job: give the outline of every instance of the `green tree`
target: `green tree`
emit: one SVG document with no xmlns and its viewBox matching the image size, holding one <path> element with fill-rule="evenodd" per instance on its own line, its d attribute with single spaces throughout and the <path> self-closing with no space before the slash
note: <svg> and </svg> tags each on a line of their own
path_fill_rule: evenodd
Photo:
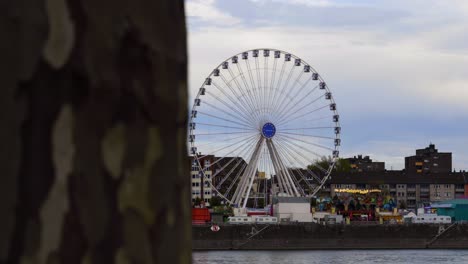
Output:
<svg viewBox="0 0 468 264">
<path fill-rule="evenodd" d="M 201 198 L 197 196 L 195 199 L 194 204 L 194 206 L 200 206 L 202 202 L 202 199 Z"/>
<path fill-rule="evenodd" d="M 319 159 L 315 160 L 313 163 L 308 166 L 308 169 L 317 172 L 324 170 L 328 170 L 333 160 L 331 156 L 324 156 Z M 333 172 L 341 172 L 346 173 L 351 171 L 351 165 L 349 161 L 345 159 L 339 158 L 338 158 L 333 169 Z"/>
<path fill-rule="evenodd" d="M 213 207 L 220 206 L 221 204 L 222 199 L 221 198 L 217 196 L 213 196 L 210 200 L 210 206 Z"/>
</svg>

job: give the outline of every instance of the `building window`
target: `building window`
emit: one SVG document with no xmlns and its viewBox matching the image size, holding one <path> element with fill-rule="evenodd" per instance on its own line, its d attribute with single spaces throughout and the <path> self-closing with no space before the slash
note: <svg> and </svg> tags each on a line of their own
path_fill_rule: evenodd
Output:
<svg viewBox="0 0 468 264">
<path fill-rule="evenodd" d="M 445 195 L 446 197 L 450 197 L 450 193 L 448 192 L 446 192 Z"/>
<path fill-rule="evenodd" d="M 445 188 L 450 188 L 450 186 L 451 185 L 447 184 L 446 183 Z"/>
</svg>

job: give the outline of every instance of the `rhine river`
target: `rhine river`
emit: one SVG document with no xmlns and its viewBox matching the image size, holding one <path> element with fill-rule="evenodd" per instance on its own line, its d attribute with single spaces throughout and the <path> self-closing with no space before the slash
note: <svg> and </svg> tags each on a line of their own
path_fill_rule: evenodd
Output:
<svg viewBox="0 0 468 264">
<path fill-rule="evenodd" d="M 313 251 L 205 251 L 193 252 L 193 263 L 198 264 L 260 264 L 311 264 L 315 263 L 326 264 L 332 264 L 356 263 L 360 264 L 379 263 L 403 263 L 420 264 L 449 263 L 451 264 L 458 263 L 468 264 L 468 250 L 338 250 L 315 250 Z"/>
</svg>

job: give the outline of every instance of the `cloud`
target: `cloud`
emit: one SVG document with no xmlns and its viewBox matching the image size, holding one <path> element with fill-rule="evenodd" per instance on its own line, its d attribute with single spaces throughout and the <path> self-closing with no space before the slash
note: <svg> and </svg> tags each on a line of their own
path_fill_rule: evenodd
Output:
<svg viewBox="0 0 468 264">
<path fill-rule="evenodd" d="M 327 1 L 311 6 L 294 1 L 290 4 L 282 0 L 240 1 L 206 1 L 205 4 L 235 19 L 236 23 L 223 25 L 214 20 L 206 19 L 204 25 L 189 26 L 189 39 L 190 69 L 189 82 L 192 99 L 203 81 L 219 63 L 237 53 L 255 48 L 269 47 L 289 51 L 305 60 L 323 76 L 334 94 L 342 120 L 343 136 L 342 152 L 345 156 L 360 154 L 369 155 L 375 159 L 386 162 L 395 168 L 401 168 L 404 164 L 404 156 L 412 155 L 415 149 L 425 147 L 431 140 L 443 151 L 454 151 L 454 168 L 468 168 L 468 138 L 462 134 L 468 132 L 468 39 L 465 33 L 468 29 L 468 4 L 464 1 L 455 1 L 448 5 L 441 1 L 383 1 L 378 4 L 372 1 L 360 1 L 361 6 L 336 6 L 344 1 Z M 317 14 L 318 10 L 327 14 L 318 19 L 311 15 L 307 24 L 307 14 Z M 281 10 L 271 11 L 278 8 L 267 2 L 278 1 Z M 298 9 L 303 9 L 301 14 L 296 16 Z M 365 15 L 375 11 L 374 17 Z M 260 9 L 252 5 L 264 5 Z"/>
<path fill-rule="evenodd" d="M 226 12 L 222 11 L 215 6 L 215 0 L 194 0 L 186 2 L 186 11 L 188 19 L 195 19 L 196 21 L 200 21 L 217 25 L 234 25 L 240 23 L 241 21 L 240 19 L 233 16 Z"/>
<path fill-rule="evenodd" d="M 265 4 L 268 2 L 275 2 L 293 4 L 297 4 L 311 6 L 331 6 L 335 4 L 331 1 L 327 0 L 288 0 L 290 1 L 282 0 L 251 0 L 252 2 L 261 4 Z"/>
</svg>

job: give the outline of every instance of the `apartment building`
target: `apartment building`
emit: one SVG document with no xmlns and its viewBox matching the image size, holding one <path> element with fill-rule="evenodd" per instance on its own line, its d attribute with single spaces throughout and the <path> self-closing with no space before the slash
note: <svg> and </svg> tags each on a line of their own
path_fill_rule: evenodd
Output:
<svg viewBox="0 0 468 264">
<path fill-rule="evenodd" d="M 376 162 L 372 160 L 369 156 L 365 156 L 360 155 L 350 158 L 346 158 L 345 160 L 349 161 L 351 167 L 351 171 L 361 172 L 366 171 L 384 171 L 385 169 L 385 163 L 383 162 Z"/>
<path fill-rule="evenodd" d="M 452 153 L 448 152 L 440 152 L 436 149 L 434 144 L 430 144 L 429 146 L 423 149 L 416 149 L 416 155 L 407 157 L 405 157 L 405 169 L 407 172 L 428 174 L 431 173 L 448 173 L 452 171 Z"/>
<path fill-rule="evenodd" d="M 417 208 L 418 204 L 449 200 L 468 196 L 468 173 L 436 173 L 427 174 L 413 173 L 407 173 L 403 171 L 387 171 L 385 172 L 371 172 L 334 174 L 332 178 L 325 187 L 322 193 L 329 193 L 331 198 L 336 194 L 335 190 L 344 188 L 362 190 L 366 190 L 377 189 L 391 196 L 396 200 L 398 204 L 403 203 L 409 208 Z"/>
</svg>

